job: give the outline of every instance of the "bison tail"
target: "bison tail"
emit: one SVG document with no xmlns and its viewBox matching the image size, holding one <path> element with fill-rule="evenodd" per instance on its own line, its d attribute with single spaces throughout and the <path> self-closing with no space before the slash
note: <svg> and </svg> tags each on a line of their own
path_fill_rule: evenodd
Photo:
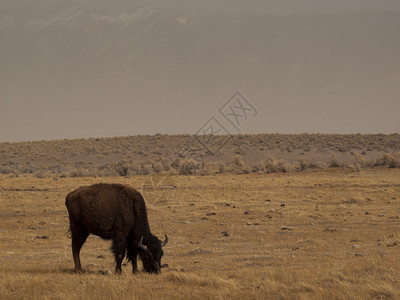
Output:
<svg viewBox="0 0 400 300">
<path fill-rule="evenodd" d="M 65 233 L 69 236 L 67 237 L 71 237 L 71 226 L 70 224 L 68 231 Z"/>
</svg>

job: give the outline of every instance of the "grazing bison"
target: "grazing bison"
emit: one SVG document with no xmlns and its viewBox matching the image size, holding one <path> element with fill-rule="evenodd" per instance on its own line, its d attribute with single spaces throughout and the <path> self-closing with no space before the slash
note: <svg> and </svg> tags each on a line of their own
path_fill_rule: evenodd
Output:
<svg viewBox="0 0 400 300">
<path fill-rule="evenodd" d="M 66 206 L 68 210 L 70 222 L 70 229 L 72 237 L 72 249 L 75 266 L 75 271 L 82 271 L 79 255 L 81 248 L 89 234 L 94 234 L 104 239 L 112 239 L 112 250 L 115 256 L 116 264 L 115 273 L 121 274 L 121 264 L 126 254 L 132 264 L 133 272 L 137 272 L 137 255 L 139 254 L 142 260 L 145 271 L 151 273 L 159 273 L 161 266 L 161 258 L 163 254 L 162 247 L 166 245 L 168 238 L 166 234 L 164 243 L 151 233 L 149 225 L 145 203 L 141 194 L 136 190 L 126 185 L 114 184 L 97 184 L 90 186 L 80 187 L 66 196 Z"/>
</svg>

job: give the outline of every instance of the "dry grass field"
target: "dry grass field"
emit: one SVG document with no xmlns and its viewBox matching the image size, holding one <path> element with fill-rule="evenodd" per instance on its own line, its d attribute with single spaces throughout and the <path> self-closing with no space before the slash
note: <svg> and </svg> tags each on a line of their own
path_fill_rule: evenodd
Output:
<svg viewBox="0 0 400 300">
<path fill-rule="evenodd" d="M 400 299 L 400 169 L 379 168 L 365 169 L 356 172 L 352 169 L 333 168 L 296 173 L 252 174 L 222 174 L 205 176 L 153 175 L 125 177 L 89 178 L 38 178 L 34 176 L 0 176 L 0 299 L 6 299 L 218 299 Z M 68 218 L 64 202 L 66 194 L 77 187 L 99 182 L 116 182 L 128 184 L 140 190 L 146 199 L 152 232 L 162 238 L 164 233 L 168 234 L 170 241 L 166 247 L 162 263 L 169 265 L 158 275 L 132 274 L 130 264 L 124 266 L 122 276 L 113 275 L 114 261 L 109 249 L 110 243 L 93 236 L 89 237 L 80 254 L 85 274 L 74 274 L 68 229 Z"/>
</svg>

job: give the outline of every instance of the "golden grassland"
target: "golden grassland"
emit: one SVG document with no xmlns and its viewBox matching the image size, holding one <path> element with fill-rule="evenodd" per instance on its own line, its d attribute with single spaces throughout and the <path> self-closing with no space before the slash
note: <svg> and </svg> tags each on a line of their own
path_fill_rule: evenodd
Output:
<svg viewBox="0 0 400 300">
<path fill-rule="evenodd" d="M 297 173 L 254 174 L 222 174 L 210 176 L 148 175 L 144 176 L 95 178 L 39 178 L 32 176 L 0 177 L 0 299 L 9 299 L 191 299 L 400 299 L 400 170 L 375 168 L 358 171 L 338 168 Z M 64 202 L 66 193 L 78 187 L 99 182 L 117 182 L 131 185 L 141 191 L 146 199 L 152 232 L 162 238 L 165 232 L 169 237 L 162 263 L 169 265 L 158 275 L 132 274 L 130 263 L 123 267 L 123 275 L 113 275 L 114 265 L 109 242 L 93 236 L 89 237 L 80 254 L 85 274 L 74 274 L 68 229 L 68 217 Z"/>
</svg>

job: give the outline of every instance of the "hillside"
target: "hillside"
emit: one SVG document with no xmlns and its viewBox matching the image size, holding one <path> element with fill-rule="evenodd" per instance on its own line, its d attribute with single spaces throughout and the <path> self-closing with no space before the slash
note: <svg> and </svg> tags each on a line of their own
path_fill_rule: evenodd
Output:
<svg viewBox="0 0 400 300">
<path fill-rule="evenodd" d="M 0 144 L 0 173 L 13 175 L 34 174 L 39 177 L 126 176 L 167 172 L 174 174 L 205 174 L 225 172 L 244 173 L 254 172 L 259 173 L 302 171 L 309 169 L 332 167 L 351 167 L 357 169 L 377 166 L 400 167 L 400 134 L 386 135 L 338 135 L 304 134 L 294 135 L 274 134 L 214 136 L 205 143 L 198 143 L 199 136 L 185 135 L 166 135 L 158 134 L 136 136 L 28 142 Z"/>
</svg>

